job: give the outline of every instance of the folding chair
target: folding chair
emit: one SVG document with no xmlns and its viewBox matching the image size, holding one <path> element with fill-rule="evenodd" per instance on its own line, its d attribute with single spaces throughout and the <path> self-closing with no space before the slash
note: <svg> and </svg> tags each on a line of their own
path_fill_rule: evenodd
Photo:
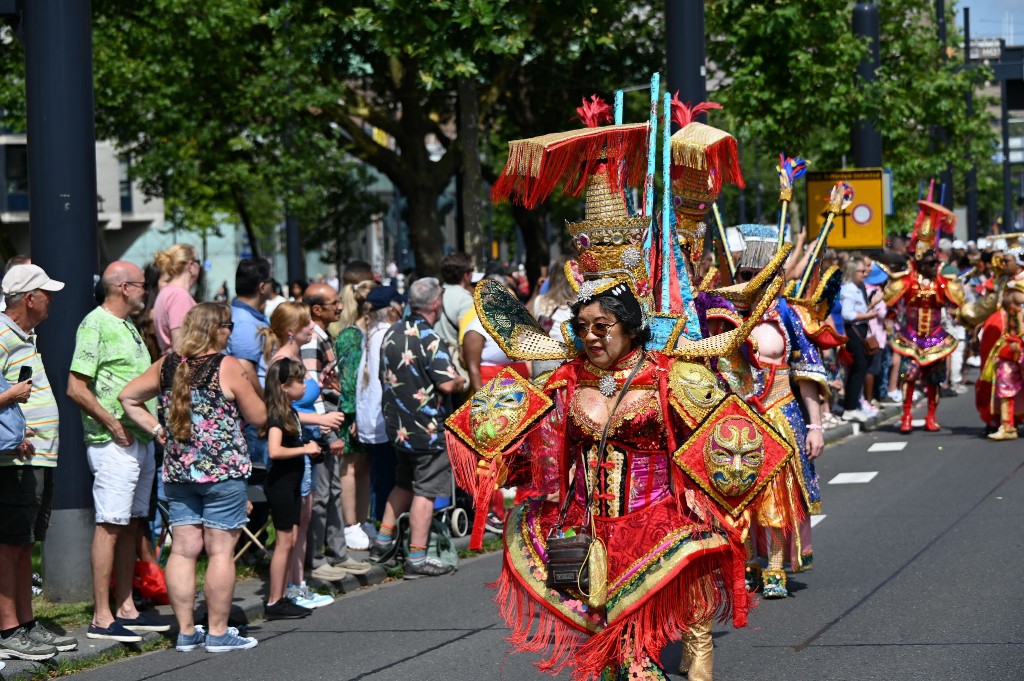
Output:
<svg viewBox="0 0 1024 681">
<path fill-rule="evenodd" d="M 242 535 L 239 539 L 238 548 L 233 558 L 236 563 L 249 551 L 253 549 L 261 553 L 262 557 L 269 560 L 271 555 L 264 543 L 268 536 L 268 530 L 272 521 L 269 512 L 269 504 L 265 495 L 264 486 L 267 470 L 265 466 L 253 463 L 247 487 L 247 497 L 253 508 L 250 514 L 250 521 L 248 525 L 242 528 Z"/>
</svg>

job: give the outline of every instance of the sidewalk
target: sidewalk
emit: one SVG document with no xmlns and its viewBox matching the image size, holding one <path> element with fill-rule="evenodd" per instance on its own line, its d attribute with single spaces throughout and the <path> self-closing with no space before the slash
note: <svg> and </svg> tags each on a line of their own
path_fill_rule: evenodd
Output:
<svg viewBox="0 0 1024 681">
<path fill-rule="evenodd" d="M 78 639 L 79 645 L 76 650 L 60 653 L 50 661 L 35 662 L 10 659 L 0 660 L 7 665 L 0 672 L 0 679 L 8 681 L 29 679 L 38 675 L 54 672 L 63 665 L 90 661 L 123 648 L 141 651 L 141 646 L 166 638 L 173 646 L 177 633 L 177 625 L 170 605 L 153 607 L 145 613 L 161 622 L 172 624 L 171 633 L 166 635 L 150 632 L 143 635 L 143 644 L 125 644 L 114 641 L 87 639 L 85 626 L 65 632 Z M 263 610 L 266 597 L 266 582 L 260 577 L 237 582 L 232 606 L 231 623 L 241 627 L 263 618 Z M 386 569 L 375 564 L 368 573 L 357 577 L 350 575 L 336 582 L 326 582 L 314 579 L 308 581 L 316 590 L 332 592 L 337 600 L 358 589 L 382 583 L 387 579 Z M 196 600 L 196 622 L 201 621 L 206 615 L 204 597 L 200 591 Z M 453 539 L 457 551 L 469 545 L 469 536 Z M 350 551 L 353 557 L 362 560 L 367 560 L 368 551 Z"/>
</svg>

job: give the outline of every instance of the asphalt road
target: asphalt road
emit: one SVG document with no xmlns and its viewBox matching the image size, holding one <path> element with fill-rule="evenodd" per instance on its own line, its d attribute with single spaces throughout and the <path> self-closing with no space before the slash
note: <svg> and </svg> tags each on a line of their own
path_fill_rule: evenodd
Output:
<svg viewBox="0 0 1024 681">
<path fill-rule="evenodd" d="M 791 578 L 792 596 L 784 601 L 764 601 L 752 612 L 749 627 L 740 631 L 722 625 L 716 632 L 716 680 L 1019 680 L 1024 678 L 1024 549 L 1024 440 L 998 444 L 981 438 L 971 394 L 943 401 L 938 412 L 944 431 L 900 436 L 892 425 L 830 445 L 818 466 L 824 489 L 824 509 L 814 528 L 815 570 Z M 227 681 L 235 679 L 339 680 L 526 680 L 551 678 L 532 668 L 533 655 L 508 655 L 504 629 L 485 585 L 497 575 L 501 558 L 496 553 L 466 562 L 455 576 L 384 585 L 360 591 L 302 621 L 262 623 L 251 630 L 262 641 L 255 650 L 224 654 L 157 652 L 76 675 L 77 679 L 113 681 Z M 667 648 L 662 659 L 670 673 L 679 664 L 679 644 Z M 866 481 L 841 484 L 832 480 L 843 473 L 861 473 Z M 894 451 L 869 451 L 872 445 L 889 444 Z"/>
</svg>

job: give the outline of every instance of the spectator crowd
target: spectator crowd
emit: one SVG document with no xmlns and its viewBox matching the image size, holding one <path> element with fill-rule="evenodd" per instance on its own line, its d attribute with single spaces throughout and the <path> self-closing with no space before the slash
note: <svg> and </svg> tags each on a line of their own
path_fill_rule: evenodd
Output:
<svg viewBox="0 0 1024 681">
<path fill-rule="evenodd" d="M 167 632 L 172 627 L 140 612 L 132 588 L 141 565 L 159 563 L 153 544 L 153 522 L 167 521 L 172 537 L 163 580 L 177 623 L 177 650 L 220 652 L 254 647 L 258 642 L 229 624 L 237 552 L 244 527 L 257 534 L 268 520 L 274 528 L 265 613 L 268 618 L 302 618 L 334 599 L 309 588 L 307 576 L 320 583 L 366 574 L 372 566 L 349 551 L 368 551 L 371 562 L 401 556 L 406 579 L 445 575 L 454 568 L 428 552 L 436 499 L 454 500 L 455 489 L 445 445 L 444 419 L 467 393 L 509 363 L 473 313 L 474 272 L 469 256 L 457 252 L 444 258 L 443 279 L 377 274 L 366 262 L 350 261 L 339 279 L 289 283 L 286 298 L 264 259 L 244 259 L 237 265 L 233 299 L 226 281 L 210 303 L 194 299 L 203 268 L 195 247 L 175 243 L 144 268 L 122 260 L 108 265 L 97 282 L 97 305 L 79 324 L 66 392 L 81 414 L 61 415 L 36 343 L 35 328 L 59 307 L 62 284 L 22 256 L 8 262 L 2 285 L 6 310 L 0 314 L 0 426 L 7 438 L 0 458 L 0 657 L 42 661 L 78 646 L 77 639 L 49 630 L 34 619 L 32 608 L 32 550 L 46 536 L 57 464 L 59 417 L 82 418 L 96 517 L 90 557 L 95 607 L 86 637 L 138 643 L 146 632 Z M 546 319 L 568 310 L 568 286 L 547 286 Z M 198 560 L 207 556 L 204 588 L 208 620 L 194 621 Z M 529 290 L 521 273 L 493 266 L 486 275 L 524 294 Z M 499 493 L 487 525 L 500 532 L 505 504 Z M 256 509 L 249 499 L 258 485 L 267 503 Z"/>
</svg>

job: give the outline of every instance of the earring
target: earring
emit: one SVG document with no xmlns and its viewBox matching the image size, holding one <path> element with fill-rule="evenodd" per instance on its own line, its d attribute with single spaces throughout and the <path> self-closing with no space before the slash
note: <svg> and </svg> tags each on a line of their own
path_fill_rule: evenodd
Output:
<svg viewBox="0 0 1024 681">
<path fill-rule="evenodd" d="M 604 338 L 605 343 L 606 342 L 610 342 L 612 339 L 612 338 L 611 334 L 607 334 Z"/>
</svg>

